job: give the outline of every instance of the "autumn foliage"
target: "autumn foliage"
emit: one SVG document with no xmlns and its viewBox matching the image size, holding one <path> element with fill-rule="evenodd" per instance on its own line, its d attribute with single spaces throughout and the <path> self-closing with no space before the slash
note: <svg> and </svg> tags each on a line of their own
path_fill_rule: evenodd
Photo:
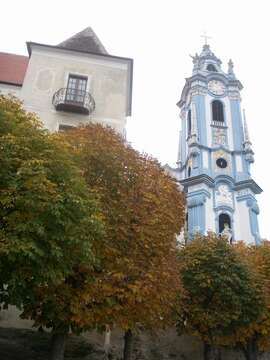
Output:
<svg viewBox="0 0 270 360">
<path fill-rule="evenodd" d="M 205 344 L 205 359 L 211 358 L 211 349 L 223 346 L 242 348 L 247 360 L 256 360 L 258 353 L 270 349 L 270 243 L 266 241 L 259 246 L 246 245 L 242 243 L 230 245 L 225 238 L 210 232 L 206 235 L 197 234 L 184 246 L 177 244 L 176 237 L 184 226 L 185 200 L 176 181 L 166 174 L 158 162 L 149 156 L 136 151 L 118 134 L 109 128 L 93 124 L 60 134 L 51 134 L 44 130 L 35 115 L 24 111 L 17 99 L 0 96 L 0 301 L 3 306 L 14 304 L 21 308 L 23 317 L 34 319 L 34 326 L 51 328 L 53 332 L 52 352 L 51 359 L 63 359 L 65 339 L 69 331 L 77 333 L 87 330 L 120 327 L 125 333 L 124 359 L 130 359 L 133 332 L 143 329 L 158 329 L 177 324 L 179 334 L 185 333 L 199 337 Z"/>
<path fill-rule="evenodd" d="M 172 323 L 173 307 L 180 288 L 180 281 L 177 273 L 176 236 L 180 231 L 184 222 L 184 199 L 175 181 L 165 173 L 157 161 L 132 149 L 122 137 L 109 128 L 105 128 L 100 125 L 90 125 L 58 136 L 64 143 L 68 142 L 72 156 L 88 186 L 90 198 L 95 197 L 101 211 L 101 219 L 104 225 L 103 237 L 91 242 L 94 260 L 89 267 L 82 263 L 73 267 L 73 272 L 67 275 L 61 283 L 36 287 L 34 301 L 25 307 L 24 315 L 33 318 L 37 326 L 53 327 L 64 333 L 70 328 L 76 332 L 91 329 L 118 326 L 128 333 L 139 328 L 160 328 Z"/>
<path fill-rule="evenodd" d="M 74 161 L 70 146 L 60 137 L 53 135 L 42 129 L 41 124 L 35 115 L 24 111 L 20 103 L 16 99 L 0 96 L 0 253 L 0 302 L 3 307 L 13 303 L 23 309 L 24 315 L 28 316 L 31 308 L 31 316 L 35 321 L 41 305 L 36 296 L 46 289 L 50 292 L 72 274 L 78 266 L 91 267 L 94 261 L 93 241 L 101 237 L 103 232 L 103 227 L 97 202 L 94 198 Z M 51 311 L 49 306 L 46 310 L 48 318 Z"/>
<path fill-rule="evenodd" d="M 243 243 L 240 243 L 235 246 L 236 250 L 240 255 L 242 260 L 248 268 L 253 280 L 253 287 L 257 288 L 260 292 L 261 299 L 260 306 L 260 314 L 256 319 L 245 326 L 239 326 L 231 337 L 226 338 L 227 342 L 230 346 L 235 346 L 242 349 L 247 360 L 256 360 L 260 352 L 262 353 L 270 350 L 270 245 L 269 241 L 264 241 L 258 246 L 250 245 L 248 246 Z"/>
<path fill-rule="evenodd" d="M 226 344 L 225 337 L 232 339 L 239 328 L 247 328 L 251 323 L 259 318 L 262 312 L 263 302 L 259 284 L 254 284 L 255 278 L 247 265 L 242 259 L 240 253 L 223 238 L 213 233 L 209 233 L 205 236 L 199 234 L 186 246 L 180 252 L 180 275 L 183 286 L 183 292 L 179 294 L 178 331 L 181 333 L 185 332 L 199 337 L 205 343 L 205 359 L 207 359 L 208 349 L 212 346 Z"/>
<path fill-rule="evenodd" d="M 0 97 L 0 144 L 1 148 L 0 157 L 0 242 L 1 272 L 2 282 L 11 286 L 28 286 L 34 278 L 36 283 L 44 281 L 48 282 L 58 280 L 71 271 L 78 258 L 85 264 L 92 260 L 92 246 L 91 241 L 96 235 L 101 234 L 101 225 L 98 219 L 97 205 L 90 193 L 83 178 L 72 160 L 67 143 L 42 129 L 40 124 L 35 115 L 25 112 L 17 100 Z M 10 284 L 6 277 L 13 276 Z"/>
<path fill-rule="evenodd" d="M 101 247 L 96 251 L 101 260 L 100 268 L 95 275 L 97 281 L 88 288 L 88 300 L 84 309 L 78 315 L 78 320 L 83 323 L 110 324 L 116 324 L 125 330 L 134 328 L 139 324 L 149 327 L 165 325 L 175 297 L 175 292 L 180 285 L 176 274 L 176 236 L 183 225 L 184 203 L 183 195 L 179 191 L 175 182 L 164 172 L 156 161 L 146 155 L 141 155 L 130 147 L 122 138 L 110 129 L 106 129 L 99 125 L 94 125 L 71 132 L 68 138 L 77 151 L 86 180 L 91 190 L 98 195 L 106 226 L 106 235 Z M 92 297 L 96 299 L 90 312 Z"/>
</svg>

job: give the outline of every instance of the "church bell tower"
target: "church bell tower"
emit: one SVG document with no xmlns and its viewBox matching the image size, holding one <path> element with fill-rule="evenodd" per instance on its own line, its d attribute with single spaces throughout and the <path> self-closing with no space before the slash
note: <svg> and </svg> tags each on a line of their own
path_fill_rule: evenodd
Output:
<svg viewBox="0 0 270 360">
<path fill-rule="evenodd" d="M 178 175 L 187 197 L 187 231 L 190 238 L 196 231 L 204 234 L 209 230 L 218 233 L 226 233 L 232 242 L 242 240 L 247 243 L 256 244 L 260 242 L 259 230 L 257 217 L 259 210 L 255 196 L 263 191 L 251 177 L 250 170 L 250 164 L 254 162 L 254 155 L 248 131 L 245 114 L 241 109 L 240 91 L 244 88 L 234 73 L 233 62 L 229 60 L 227 73 L 222 70 L 220 61 L 211 50 L 209 45 L 205 44 L 200 55 L 193 56 L 193 69 L 192 76 L 187 78 L 178 105 L 180 109 L 181 127 L 178 160 Z"/>
</svg>

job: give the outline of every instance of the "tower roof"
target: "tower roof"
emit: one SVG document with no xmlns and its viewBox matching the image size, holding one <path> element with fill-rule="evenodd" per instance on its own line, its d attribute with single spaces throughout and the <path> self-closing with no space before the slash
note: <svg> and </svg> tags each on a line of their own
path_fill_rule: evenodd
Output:
<svg viewBox="0 0 270 360">
<path fill-rule="evenodd" d="M 202 70 L 206 70 L 205 66 L 208 64 L 214 64 L 217 68 L 213 70 L 220 71 L 222 71 L 220 66 L 222 63 L 220 59 L 216 57 L 214 53 L 211 50 L 209 44 L 204 44 L 201 52 L 199 56 L 196 52 L 195 56 L 191 56 L 193 61 L 194 66 L 193 68 L 193 72 L 196 72 Z"/>
<path fill-rule="evenodd" d="M 222 63 L 220 59 L 219 60 L 211 50 L 209 44 L 205 44 L 204 43 L 203 48 L 199 56 L 200 59 L 203 60 L 211 59 L 212 60 L 220 65 Z"/>
<path fill-rule="evenodd" d="M 99 54 L 108 54 L 108 53 L 103 45 L 91 27 L 88 27 L 64 41 L 57 45 L 60 47 L 72 50 L 91 52 Z"/>
</svg>

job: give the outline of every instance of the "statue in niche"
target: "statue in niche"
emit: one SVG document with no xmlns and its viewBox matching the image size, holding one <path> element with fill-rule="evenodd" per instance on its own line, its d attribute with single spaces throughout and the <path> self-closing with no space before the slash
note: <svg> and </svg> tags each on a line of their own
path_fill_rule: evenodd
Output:
<svg viewBox="0 0 270 360">
<path fill-rule="evenodd" d="M 229 243 L 232 243 L 232 231 L 227 223 L 225 223 L 224 226 L 224 228 L 221 234 L 222 236 L 226 237 Z"/>
</svg>

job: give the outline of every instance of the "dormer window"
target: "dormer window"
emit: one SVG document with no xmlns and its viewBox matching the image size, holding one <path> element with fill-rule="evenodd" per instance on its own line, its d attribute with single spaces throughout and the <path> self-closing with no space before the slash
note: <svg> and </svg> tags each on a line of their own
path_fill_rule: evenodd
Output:
<svg viewBox="0 0 270 360">
<path fill-rule="evenodd" d="M 207 71 L 216 72 L 217 72 L 217 71 L 216 67 L 212 64 L 208 64 L 207 67 Z"/>
</svg>

